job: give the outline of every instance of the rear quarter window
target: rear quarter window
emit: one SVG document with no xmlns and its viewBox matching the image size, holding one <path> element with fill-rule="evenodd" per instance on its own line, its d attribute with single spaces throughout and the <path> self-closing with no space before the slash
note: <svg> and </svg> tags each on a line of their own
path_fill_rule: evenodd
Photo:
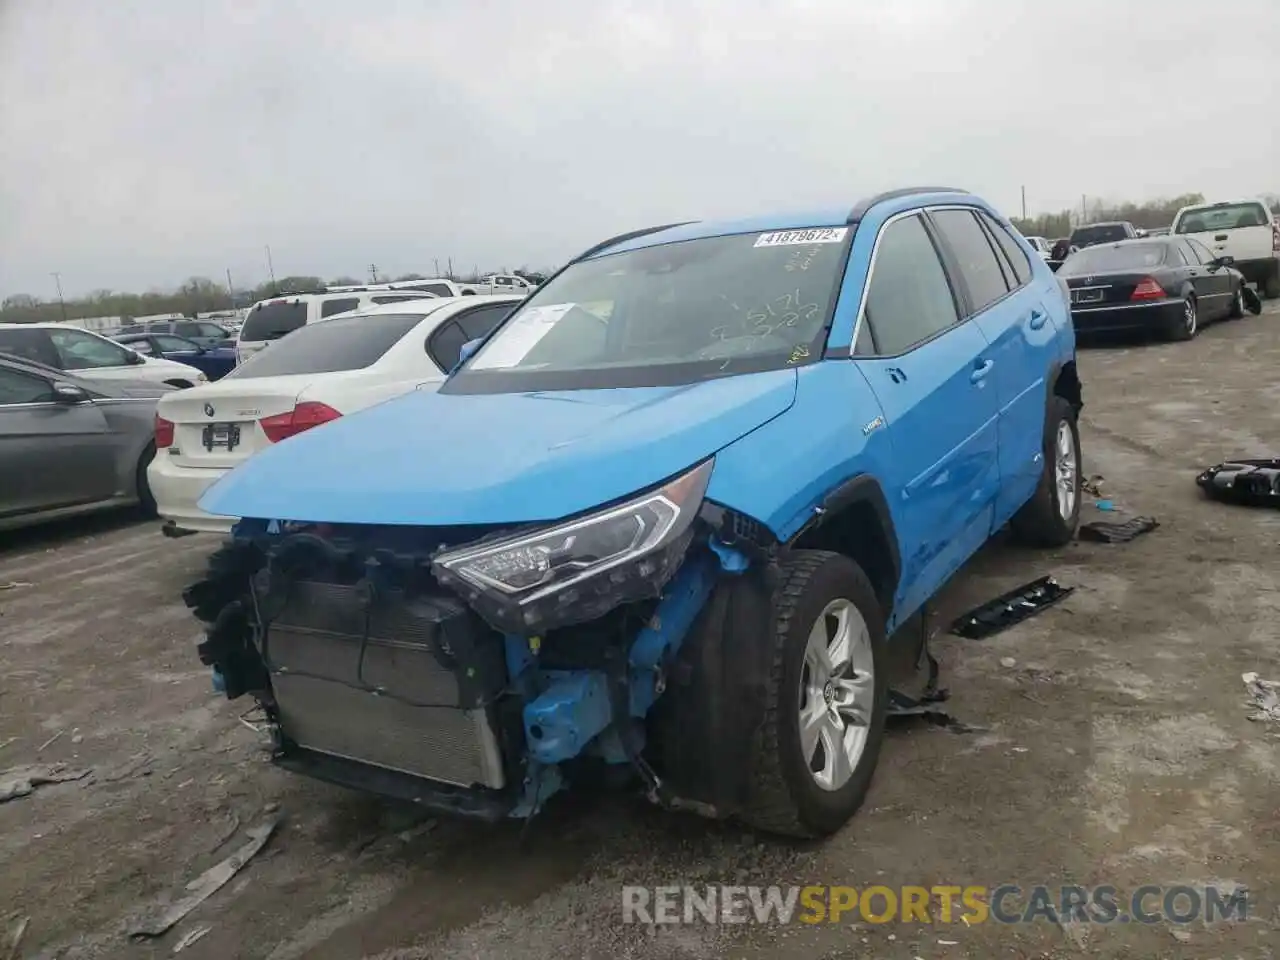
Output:
<svg viewBox="0 0 1280 960">
<path fill-rule="evenodd" d="M 240 340 L 244 342 L 252 342 L 277 339 L 306 325 L 307 307 L 305 302 L 275 302 L 265 304 L 251 311 L 241 330 Z"/>
<path fill-rule="evenodd" d="M 321 319 L 341 313 L 356 309 L 360 306 L 360 299 L 355 297 L 349 298 L 324 301 L 321 305 L 320 315 Z"/>
<path fill-rule="evenodd" d="M 422 314 L 381 314 L 337 318 L 304 326 L 279 343 L 248 358 L 223 379 L 244 379 L 257 377 L 327 373 L 365 368 L 376 362 L 393 346 L 424 319 Z"/>
</svg>

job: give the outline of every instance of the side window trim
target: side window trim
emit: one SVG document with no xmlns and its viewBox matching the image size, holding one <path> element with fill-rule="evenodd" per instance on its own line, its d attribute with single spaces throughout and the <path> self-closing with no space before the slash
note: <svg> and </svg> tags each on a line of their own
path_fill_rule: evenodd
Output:
<svg viewBox="0 0 1280 960">
<path fill-rule="evenodd" d="M 998 241 L 992 233 L 992 228 L 981 211 L 974 210 L 972 215 L 978 223 L 980 229 L 995 256 L 1006 286 L 1006 291 L 1011 293 L 1021 288 L 1021 283 L 1018 279 L 1012 264 Z"/>
<path fill-rule="evenodd" d="M 1017 241 L 1001 223 L 985 211 L 977 211 L 976 215 L 981 226 L 985 228 L 989 241 L 997 251 L 1002 267 L 1008 267 L 1010 273 L 1006 274 L 1006 280 L 1011 292 L 1016 292 L 1029 285 L 1033 276 L 1032 264 L 1027 260 L 1025 252 Z M 1026 281 L 1022 280 L 1018 270 L 1018 266 L 1013 260 L 1013 256 L 1001 240 L 1001 233 L 1012 242 L 1019 256 L 1023 257 L 1023 261 L 1028 277 Z"/>
<path fill-rule="evenodd" d="M 963 293 L 953 279 L 951 266 L 935 228 L 927 215 L 930 208 L 914 208 L 890 216 L 882 223 L 878 231 L 869 262 L 867 274 L 862 287 L 850 351 L 851 358 L 872 359 L 892 359 L 905 356 L 949 333 L 968 322 L 967 307 L 967 293 Z M 907 349 L 894 353 L 881 353 L 876 337 L 874 326 L 867 321 L 867 298 L 880 250 L 880 242 L 885 232 L 891 225 L 912 217 L 919 218 L 937 256 L 950 292 L 957 317 L 956 322 L 910 345 Z M 864 323 L 868 324 L 867 328 L 876 352 L 872 354 L 856 354 L 857 339 Z"/>
</svg>

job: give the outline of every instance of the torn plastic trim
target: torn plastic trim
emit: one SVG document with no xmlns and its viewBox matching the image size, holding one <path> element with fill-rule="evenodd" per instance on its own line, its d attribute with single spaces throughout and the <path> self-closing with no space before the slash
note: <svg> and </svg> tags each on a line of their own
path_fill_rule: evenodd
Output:
<svg viewBox="0 0 1280 960">
<path fill-rule="evenodd" d="M 951 632 L 966 639 L 981 640 L 1014 626 L 1056 604 L 1074 592 L 1075 587 L 1063 587 L 1052 576 L 1046 576 L 1013 589 L 967 612 L 952 623 Z"/>
<path fill-rule="evenodd" d="M 1259 459 L 1238 459 L 1222 462 L 1203 471 L 1196 478 L 1196 483 L 1210 498 L 1239 505 L 1280 507 L 1280 458 L 1263 458 Z"/>
</svg>

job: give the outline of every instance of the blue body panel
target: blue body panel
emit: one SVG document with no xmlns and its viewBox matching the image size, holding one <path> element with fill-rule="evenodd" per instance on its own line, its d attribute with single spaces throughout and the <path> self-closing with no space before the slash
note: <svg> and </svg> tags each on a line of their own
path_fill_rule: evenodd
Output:
<svg viewBox="0 0 1280 960">
<path fill-rule="evenodd" d="M 299 435 L 259 453 L 210 487 L 199 501 L 202 509 L 225 515 L 348 523 L 428 526 L 533 522 L 559 519 L 635 493 L 675 475 L 786 411 L 795 400 L 797 370 L 783 370 L 703 381 L 688 386 L 486 395 L 446 395 L 433 392 L 414 392 Z"/>
<path fill-rule="evenodd" d="M 203 352 L 183 351 L 170 351 L 162 354 L 163 358 L 190 365 L 204 372 L 211 381 L 217 380 L 229 373 L 236 366 L 237 360 L 234 347 L 211 347 Z"/>
</svg>

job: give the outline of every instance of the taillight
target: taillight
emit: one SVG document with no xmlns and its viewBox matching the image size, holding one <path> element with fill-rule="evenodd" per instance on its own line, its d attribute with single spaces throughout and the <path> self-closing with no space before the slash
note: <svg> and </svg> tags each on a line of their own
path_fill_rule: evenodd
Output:
<svg viewBox="0 0 1280 960">
<path fill-rule="evenodd" d="M 292 411 L 264 418 L 259 422 L 269 441 L 275 443 L 280 442 L 306 430 L 339 418 L 341 413 L 322 403 L 307 401 L 297 405 Z"/>
<path fill-rule="evenodd" d="M 1141 300 L 1164 299 L 1167 295 L 1165 291 L 1155 279 L 1148 277 L 1142 280 L 1134 290 L 1131 296 L 1131 300 Z"/>
<path fill-rule="evenodd" d="M 170 448 L 173 445 L 175 436 L 175 427 L 174 423 L 163 418 L 157 414 L 155 417 L 155 443 L 157 450 Z"/>
</svg>

